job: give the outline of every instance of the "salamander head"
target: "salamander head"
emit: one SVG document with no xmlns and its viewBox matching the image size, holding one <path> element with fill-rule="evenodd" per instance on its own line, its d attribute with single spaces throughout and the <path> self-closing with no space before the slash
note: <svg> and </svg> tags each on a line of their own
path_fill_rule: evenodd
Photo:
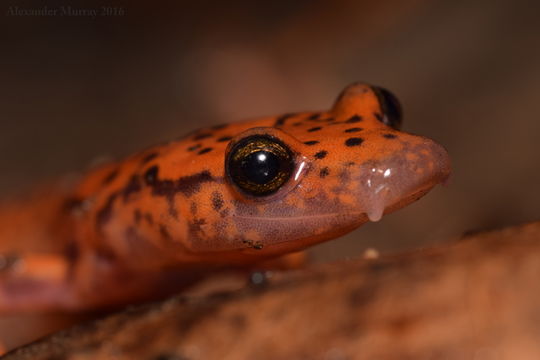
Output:
<svg viewBox="0 0 540 360">
<path fill-rule="evenodd" d="M 92 239 L 118 257 L 129 258 L 139 266 L 141 261 L 174 264 L 188 261 L 213 263 L 220 262 L 237 263 L 290 252 L 343 235 L 369 220 L 377 221 L 385 214 L 405 206 L 420 198 L 437 184 L 445 181 L 450 174 L 450 160 L 444 148 L 429 139 L 399 131 L 401 112 L 398 101 L 385 89 L 357 83 L 345 88 L 330 111 L 289 114 L 203 129 L 182 139 L 148 149 L 120 163 L 111 164 L 93 172 L 78 185 L 74 199 L 85 199 L 85 210 L 74 213 Z"/>
<path fill-rule="evenodd" d="M 196 252 L 211 252 L 244 249 L 248 252 L 277 253 L 292 251 L 345 234 L 369 220 L 377 221 L 385 214 L 405 206 L 417 200 L 437 184 L 445 181 L 450 174 L 450 162 L 446 149 L 429 139 L 399 131 L 401 112 L 399 104 L 393 95 L 384 89 L 358 83 L 349 86 L 343 91 L 330 111 L 303 113 L 234 124 L 214 132 L 200 131 L 212 145 L 224 138 L 223 151 L 213 148 L 214 157 L 199 156 L 187 163 L 186 168 L 205 169 L 218 181 L 204 183 L 205 190 L 191 196 L 190 200 L 199 210 L 193 218 L 204 219 L 204 224 L 189 234 L 189 248 Z"/>
</svg>

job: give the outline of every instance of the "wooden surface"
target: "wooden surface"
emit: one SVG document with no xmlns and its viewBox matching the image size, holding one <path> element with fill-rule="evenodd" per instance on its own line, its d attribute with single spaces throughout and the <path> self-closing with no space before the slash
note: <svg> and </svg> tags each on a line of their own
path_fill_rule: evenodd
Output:
<svg viewBox="0 0 540 360">
<path fill-rule="evenodd" d="M 288 273 L 276 273 L 265 283 L 234 291 L 204 296 L 180 297 L 128 311 L 60 333 L 10 353 L 1 359 L 147 359 L 151 360 L 208 359 L 451 359 L 540 359 L 540 286 L 540 222 L 497 231 L 478 233 L 437 247 L 386 258 L 335 263 Z"/>
</svg>

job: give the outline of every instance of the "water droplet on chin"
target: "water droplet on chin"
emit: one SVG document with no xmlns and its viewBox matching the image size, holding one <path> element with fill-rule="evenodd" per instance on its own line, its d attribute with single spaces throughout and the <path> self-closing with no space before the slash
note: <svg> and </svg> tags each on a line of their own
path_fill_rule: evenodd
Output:
<svg viewBox="0 0 540 360">
<path fill-rule="evenodd" d="M 374 206 L 366 212 L 366 214 L 369 220 L 373 222 L 378 222 L 382 218 L 384 211 L 384 206 L 385 205 L 379 204 L 375 206 Z"/>
</svg>

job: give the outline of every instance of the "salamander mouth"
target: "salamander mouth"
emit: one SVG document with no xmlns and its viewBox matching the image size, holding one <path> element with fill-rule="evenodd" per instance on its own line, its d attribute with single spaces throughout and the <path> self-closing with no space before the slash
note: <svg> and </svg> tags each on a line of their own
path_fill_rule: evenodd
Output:
<svg viewBox="0 0 540 360">
<path fill-rule="evenodd" d="M 332 212 L 327 213 L 290 216 L 270 216 L 232 215 L 240 223 L 260 224 L 251 228 L 265 229 L 261 235 L 264 240 L 264 254 L 281 253 L 286 249 L 290 251 L 298 251 L 310 246 L 324 241 L 342 236 L 354 230 L 369 220 L 369 214 L 363 210 L 354 211 Z M 403 199 L 392 204 L 384 209 L 385 214 L 395 211 L 422 197 L 433 187 L 425 185 L 423 188 L 415 191 Z M 257 253 L 261 250 L 248 249 L 242 247 L 245 251 Z"/>
<path fill-rule="evenodd" d="M 233 215 L 233 217 L 243 219 L 247 219 L 259 221 L 295 221 L 309 219 L 314 219 L 329 218 L 342 216 L 361 215 L 366 213 L 363 211 L 354 211 L 350 212 L 339 212 L 329 213 L 315 214 L 295 216 L 270 217 L 255 216 Z"/>
<path fill-rule="evenodd" d="M 267 222 L 285 222 L 289 223 L 321 219 L 338 218 L 356 218 L 359 222 L 358 226 L 367 221 L 368 219 L 374 222 L 379 221 L 383 215 L 396 211 L 418 200 L 429 192 L 436 184 L 430 182 L 424 184 L 419 188 L 408 194 L 389 204 L 384 203 L 385 199 L 383 197 L 375 201 L 362 210 L 352 210 L 336 211 L 327 213 L 309 214 L 290 216 L 264 216 L 242 215 L 230 215 L 233 217 L 244 221 Z M 440 180 L 444 184 L 447 178 Z"/>
<path fill-rule="evenodd" d="M 380 217 L 376 214 L 377 220 L 371 220 L 370 217 L 369 209 L 365 211 L 348 211 L 327 213 L 290 216 L 262 216 L 240 215 L 232 215 L 232 217 L 244 220 L 250 220 L 260 222 L 297 222 L 303 220 L 310 220 L 334 218 L 343 218 L 358 217 L 361 224 L 369 219 L 373 222 L 380 220 Z M 419 199 L 428 193 L 433 186 L 428 186 L 416 191 L 400 200 L 384 208 L 380 216 L 393 212 L 398 210 Z"/>
</svg>

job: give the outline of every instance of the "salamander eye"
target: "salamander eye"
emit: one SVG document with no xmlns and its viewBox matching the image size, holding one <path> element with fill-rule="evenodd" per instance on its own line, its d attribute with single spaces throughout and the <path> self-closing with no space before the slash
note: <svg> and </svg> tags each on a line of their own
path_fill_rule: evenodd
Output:
<svg viewBox="0 0 540 360">
<path fill-rule="evenodd" d="M 377 87 L 373 86 L 373 89 L 378 98 L 383 113 L 382 122 L 387 125 L 397 130 L 401 128 L 402 118 L 402 109 L 400 104 L 397 98 L 389 91 L 381 87 Z"/>
<path fill-rule="evenodd" d="M 265 196 L 276 192 L 290 178 L 295 166 L 293 154 L 287 146 L 274 137 L 266 135 L 252 135 L 241 140 L 236 144 L 232 148 L 227 155 L 226 160 L 226 171 L 228 176 L 238 188 L 247 193 L 256 196 Z"/>
</svg>

